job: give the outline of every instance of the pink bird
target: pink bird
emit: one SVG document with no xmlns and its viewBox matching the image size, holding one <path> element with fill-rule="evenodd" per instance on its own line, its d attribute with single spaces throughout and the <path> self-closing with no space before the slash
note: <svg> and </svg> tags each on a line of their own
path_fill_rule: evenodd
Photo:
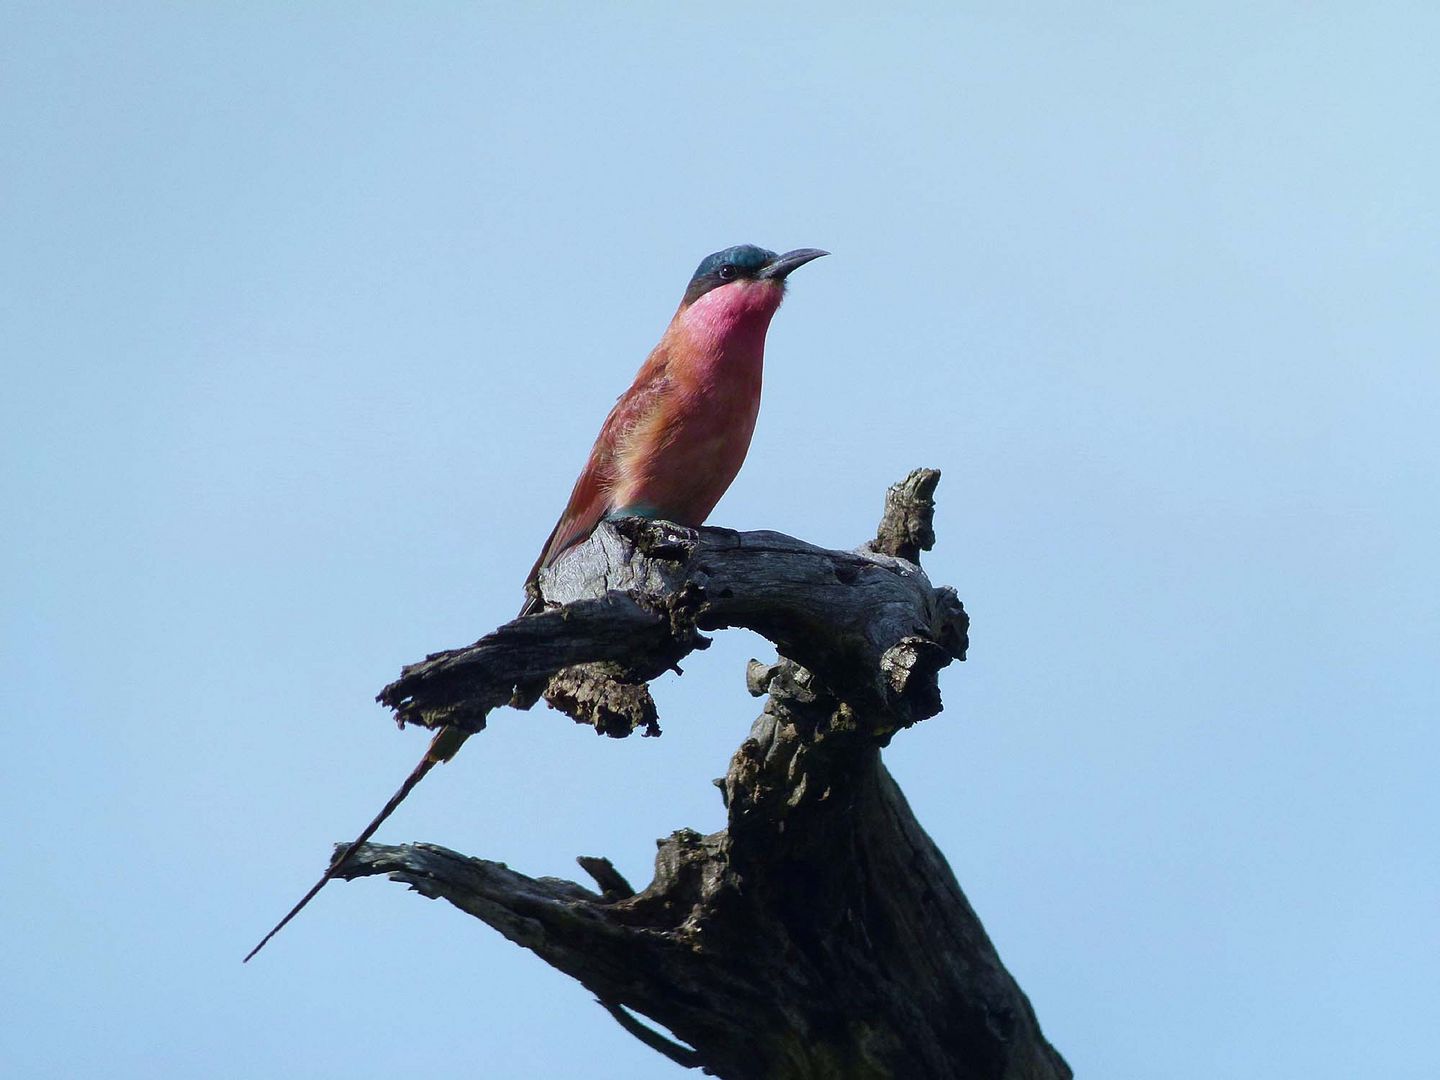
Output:
<svg viewBox="0 0 1440 1080">
<path fill-rule="evenodd" d="M 759 407 L 766 331 L 784 296 L 787 277 L 793 270 L 828 253 L 815 249 L 798 249 L 781 255 L 752 245 L 741 245 L 710 255 L 700 263 L 668 328 L 605 421 L 562 514 L 527 579 L 523 616 L 541 606 L 535 584 L 539 573 L 568 548 L 585 539 L 606 517 L 639 515 L 691 526 L 701 525 L 737 475 L 749 448 Z"/>
<path fill-rule="evenodd" d="M 700 526 L 736 477 L 748 451 L 759 408 L 765 339 L 771 319 L 782 302 L 789 273 L 828 252 L 801 248 L 781 255 L 752 245 L 738 245 L 710 255 L 700 263 L 667 330 L 605 420 L 566 507 L 525 582 L 527 596 L 521 618 L 540 607 L 537 576 L 566 550 L 585 539 L 604 518 L 637 514 L 689 526 Z M 245 958 L 246 963 L 295 917 L 386 820 L 434 765 L 451 759 L 471 733 L 451 726 L 438 730 L 422 760 L 362 834 L 337 857 L 316 884 Z"/>
</svg>

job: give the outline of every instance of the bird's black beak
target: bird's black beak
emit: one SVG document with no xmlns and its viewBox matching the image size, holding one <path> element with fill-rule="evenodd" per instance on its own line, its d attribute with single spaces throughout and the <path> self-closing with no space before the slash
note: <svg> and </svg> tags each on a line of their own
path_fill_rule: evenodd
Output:
<svg viewBox="0 0 1440 1080">
<path fill-rule="evenodd" d="M 778 256 L 755 275 L 761 280 L 783 280 L 794 270 L 815 259 L 830 254 L 820 249 L 805 248 L 790 251 Z"/>
</svg>

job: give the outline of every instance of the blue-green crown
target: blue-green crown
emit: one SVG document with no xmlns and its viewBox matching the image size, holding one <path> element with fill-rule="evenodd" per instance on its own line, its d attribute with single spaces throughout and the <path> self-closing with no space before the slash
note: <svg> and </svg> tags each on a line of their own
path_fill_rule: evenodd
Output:
<svg viewBox="0 0 1440 1080">
<path fill-rule="evenodd" d="M 734 246 L 712 254 L 701 261 L 690 282 L 685 295 L 685 303 L 691 302 L 712 289 L 734 280 L 753 278 L 763 269 L 777 258 L 776 253 L 750 244 Z"/>
<path fill-rule="evenodd" d="M 699 265 L 692 280 L 716 273 L 724 266 L 728 264 L 734 267 L 739 276 L 752 276 L 766 265 L 776 258 L 776 253 L 753 245 L 746 244 L 734 246 L 707 256 Z"/>
</svg>

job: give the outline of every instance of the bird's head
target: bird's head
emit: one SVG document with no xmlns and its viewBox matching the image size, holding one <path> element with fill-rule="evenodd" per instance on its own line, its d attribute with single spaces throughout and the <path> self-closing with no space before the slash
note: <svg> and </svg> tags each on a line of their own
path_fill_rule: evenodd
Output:
<svg viewBox="0 0 1440 1080">
<path fill-rule="evenodd" d="M 741 293 L 753 296 L 754 301 L 769 301 L 772 311 L 782 297 L 787 276 L 797 268 L 828 253 L 819 249 L 805 248 L 778 254 L 751 244 L 734 246 L 712 254 L 701 261 L 688 286 L 681 307 L 689 307 L 702 297 L 717 290 L 724 290 L 738 294 L 733 298 L 739 301 Z"/>
</svg>

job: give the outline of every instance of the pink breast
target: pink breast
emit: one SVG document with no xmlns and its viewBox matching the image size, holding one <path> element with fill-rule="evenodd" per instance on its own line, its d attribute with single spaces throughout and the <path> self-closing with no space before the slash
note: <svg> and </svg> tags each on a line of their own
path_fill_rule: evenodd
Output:
<svg viewBox="0 0 1440 1080">
<path fill-rule="evenodd" d="M 676 319 L 668 370 L 675 391 L 651 431 L 636 433 L 646 445 L 638 446 L 633 468 L 617 493 L 619 505 L 640 506 L 667 519 L 690 525 L 701 524 L 734 480 L 748 451 L 760 403 L 765 334 L 784 292 L 778 283 L 738 282 L 703 295 Z"/>
</svg>

